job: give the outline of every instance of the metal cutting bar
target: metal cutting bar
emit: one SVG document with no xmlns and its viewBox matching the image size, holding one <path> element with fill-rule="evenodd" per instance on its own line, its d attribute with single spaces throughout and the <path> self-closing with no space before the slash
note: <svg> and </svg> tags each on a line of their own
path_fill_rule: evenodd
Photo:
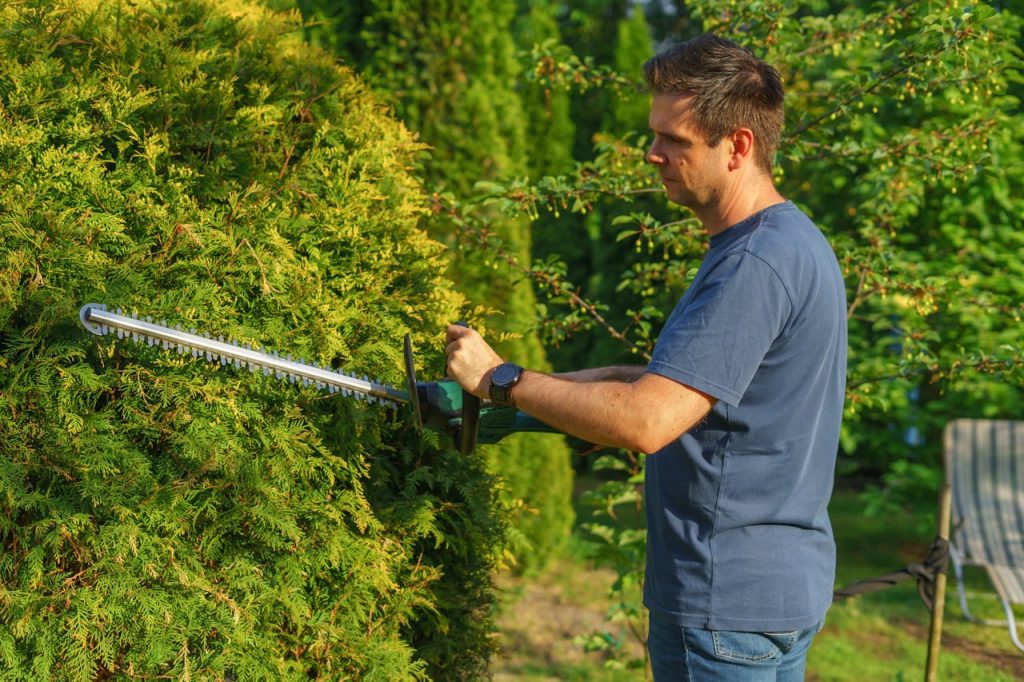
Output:
<svg viewBox="0 0 1024 682">
<path fill-rule="evenodd" d="M 409 395 L 404 391 L 366 379 L 360 379 L 343 373 L 233 344 L 108 311 L 103 305 L 89 303 L 80 309 L 80 318 L 84 326 L 94 334 L 102 335 L 117 329 L 120 336 L 144 337 L 160 343 L 165 348 L 172 348 L 184 353 L 187 348 L 195 358 L 203 354 L 208 360 L 225 362 L 229 358 L 234 364 L 252 369 L 260 368 L 307 382 L 325 385 L 344 392 L 353 392 L 391 401 L 404 403 L 409 402 Z"/>
</svg>

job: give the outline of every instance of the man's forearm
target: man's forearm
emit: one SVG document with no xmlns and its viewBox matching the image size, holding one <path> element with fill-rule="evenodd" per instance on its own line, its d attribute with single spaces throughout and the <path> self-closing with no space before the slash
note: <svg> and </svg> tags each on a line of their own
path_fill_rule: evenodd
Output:
<svg viewBox="0 0 1024 682">
<path fill-rule="evenodd" d="M 526 371 L 512 393 L 517 407 L 562 431 L 596 444 L 638 450 L 637 444 L 631 438 L 637 429 L 630 428 L 632 414 L 629 398 L 630 383 L 619 381 L 604 381 L 593 378 L 596 374 L 592 369 L 580 373 L 590 378 L 573 379 Z"/>
<path fill-rule="evenodd" d="M 580 370 L 571 372 L 554 373 L 550 376 L 557 378 L 577 382 L 614 381 L 632 382 L 639 378 L 646 370 L 646 366 L 620 365 Z"/>
<path fill-rule="evenodd" d="M 593 443 L 652 453 L 689 428 L 706 414 L 713 402 L 704 395 L 658 376 L 646 375 L 636 381 L 572 381 L 540 373 L 526 371 L 511 393 L 518 408 L 561 431 Z"/>
</svg>

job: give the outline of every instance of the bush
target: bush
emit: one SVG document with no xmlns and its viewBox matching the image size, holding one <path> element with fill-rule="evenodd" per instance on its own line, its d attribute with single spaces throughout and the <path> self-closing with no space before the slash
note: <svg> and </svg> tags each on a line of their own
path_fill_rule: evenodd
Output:
<svg viewBox="0 0 1024 682">
<path fill-rule="evenodd" d="M 420 147 L 352 73 L 302 42 L 298 14 L 277 14 L 240 0 L 177 0 L 100 3 L 89 0 L 29 0 L 0 7 L 0 554 L 0 679 L 45 680 L 122 678 L 347 679 L 458 679 L 480 675 L 489 654 L 489 577 L 503 532 L 486 468 L 412 432 L 404 416 L 227 368 L 192 362 L 153 348 L 91 336 L 78 323 L 78 307 L 96 301 L 397 383 L 402 381 L 400 339 L 407 330 L 428 359 L 423 375 L 439 374 L 440 331 L 461 304 L 446 278 L 443 250 L 416 226 L 427 200 L 411 171 Z"/>
<path fill-rule="evenodd" d="M 459 290 L 478 308 L 467 316 L 504 358 L 540 372 L 550 369 L 545 350 L 534 330 L 536 297 L 530 282 L 492 261 L 494 255 L 478 248 L 462 249 L 456 236 L 471 210 L 474 219 L 492 221 L 491 228 L 513 246 L 517 256 L 529 261 L 531 229 L 525 220 L 508 220 L 483 206 L 469 206 L 467 199 L 476 195 L 475 183 L 506 175 L 519 176 L 569 141 L 528 136 L 528 121 L 542 120 L 549 126 L 551 115 L 545 93 L 536 88 L 525 92 L 516 56 L 515 31 L 508 30 L 517 20 L 517 4 L 511 0 L 455 0 L 431 3 L 379 0 L 340 3 L 333 0 L 296 0 L 306 16 L 309 39 L 331 47 L 341 59 L 354 65 L 381 95 L 395 102 L 396 114 L 432 148 L 423 169 L 427 189 L 439 193 L 435 214 L 426 222 L 431 235 L 450 245 L 450 272 Z M 512 509 L 510 555 L 518 571 L 538 570 L 565 548 L 573 523 L 571 455 L 562 438 L 524 433 L 485 450 L 491 469 L 502 481 L 502 504 Z M 450 213 L 449 197 L 458 204 Z"/>
</svg>

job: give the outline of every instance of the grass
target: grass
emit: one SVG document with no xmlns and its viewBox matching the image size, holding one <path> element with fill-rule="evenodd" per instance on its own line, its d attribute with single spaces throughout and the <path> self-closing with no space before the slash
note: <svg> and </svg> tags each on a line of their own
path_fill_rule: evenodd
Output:
<svg viewBox="0 0 1024 682">
<path fill-rule="evenodd" d="M 612 602 L 608 595 L 615 577 L 611 570 L 596 568 L 586 560 L 585 542 L 574 535 L 569 551 L 540 574 L 529 578 L 500 577 L 501 609 L 498 621 L 503 652 L 494 662 L 495 681 L 506 682 L 581 680 L 600 682 L 636 682 L 647 678 L 642 666 L 622 669 L 604 652 L 585 653 L 574 637 L 606 629 L 625 646 L 626 657 L 642 661 L 643 649 L 622 624 L 609 624 L 604 617 Z M 923 679 L 930 615 L 918 596 L 913 580 L 880 592 L 839 601 L 829 611 L 825 628 L 817 637 L 808 657 L 808 680 L 845 682 L 916 680 Z M 920 529 L 921 521 L 932 509 L 911 510 L 897 518 L 865 517 L 856 491 L 838 490 L 830 506 L 838 552 L 837 584 L 841 586 L 853 581 L 893 571 L 923 558 L 934 532 Z M 1012 646 L 1005 627 L 986 627 L 964 621 L 956 600 L 956 584 L 951 573 L 947 589 L 939 679 L 994 682 L 1024 679 L 1024 655 Z M 972 611 L 981 617 L 1000 618 L 1001 610 L 983 572 L 975 570 L 967 575 Z M 578 509 L 581 520 L 590 512 Z M 1024 609 L 1014 613 L 1024 621 Z"/>
</svg>

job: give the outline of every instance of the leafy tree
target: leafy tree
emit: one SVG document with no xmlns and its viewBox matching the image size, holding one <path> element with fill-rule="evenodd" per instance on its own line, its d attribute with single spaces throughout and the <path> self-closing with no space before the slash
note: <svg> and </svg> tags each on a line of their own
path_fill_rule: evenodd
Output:
<svg viewBox="0 0 1024 682">
<path fill-rule="evenodd" d="M 482 676 L 490 650 L 490 579 L 503 538 L 490 476 L 477 458 L 461 458 L 435 436 L 421 440 L 404 416 L 236 370 L 192 362 L 153 348 L 89 336 L 77 321 L 79 305 L 101 302 L 397 383 L 402 380 L 400 338 L 411 330 L 429 375 L 442 371 L 437 332 L 463 304 L 446 277 L 444 249 L 417 226 L 431 204 L 414 172 L 421 145 L 351 71 L 301 41 L 297 13 L 278 15 L 242 0 L 194 0 L 97 3 L 90 0 L 30 0 L 0 5 L 0 544 L 0 680 L 186 679 L 467 679 Z"/>
<path fill-rule="evenodd" d="M 561 92 L 559 85 L 547 82 L 545 74 L 553 70 L 579 77 L 579 88 L 571 93 L 580 140 L 586 138 L 587 150 L 577 157 L 584 160 L 580 166 L 582 173 L 597 172 L 607 163 L 614 164 L 624 145 L 631 147 L 646 128 L 649 96 L 639 82 L 640 65 L 653 53 L 650 31 L 640 7 L 610 3 L 600 9 L 584 1 L 566 23 L 567 42 L 579 42 L 600 35 L 600 54 L 605 54 L 615 70 L 601 71 L 598 57 L 588 56 L 583 64 L 567 49 L 549 43 L 536 46 L 530 55 L 537 65 L 532 71 L 550 92 Z M 547 262 L 553 273 L 573 272 L 573 279 L 594 299 L 605 302 L 614 301 L 614 305 L 599 305 L 601 315 L 615 328 L 626 327 L 641 306 L 641 300 L 620 287 L 619 273 L 638 264 L 642 256 L 631 249 L 624 250 L 615 238 L 621 230 L 612 220 L 626 211 L 648 210 L 645 200 L 635 195 L 624 201 L 613 194 L 590 199 L 584 204 L 570 198 L 534 222 L 534 257 Z M 619 341 L 607 335 L 578 335 L 589 323 L 578 315 L 562 316 L 557 329 L 549 327 L 546 338 L 556 365 L 575 368 L 619 363 L 631 359 Z M 602 24 L 594 23 L 588 10 L 603 16 L 621 16 L 610 30 Z M 577 466 L 588 467 L 590 459 L 577 460 Z M 575 335 L 571 344 L 562 344 L 568 335 Z M 573 71 L 573 63 L 579 63 L 584 72 Z M 565 238 L 566 233 L 574 235 L 570 241 Z"/>
<path fill-rule="evenodd" d="M 573 166 L 572 149 L 576 126 L 571 118 L 569 93 L 561 89 L 545 88 L 531 81 L 517 84 L 526 117 L 527 163 L 526 175 L 532 178 L 569 173 Z M 561 42 L 560 31 L 554 14 L 550 8 L 550 4 L 541 0 L 521 0 L 513 27 L 513 35 L 517 46 L 524 48 L 546 43 L 557 44 Z"/>
</svg>

